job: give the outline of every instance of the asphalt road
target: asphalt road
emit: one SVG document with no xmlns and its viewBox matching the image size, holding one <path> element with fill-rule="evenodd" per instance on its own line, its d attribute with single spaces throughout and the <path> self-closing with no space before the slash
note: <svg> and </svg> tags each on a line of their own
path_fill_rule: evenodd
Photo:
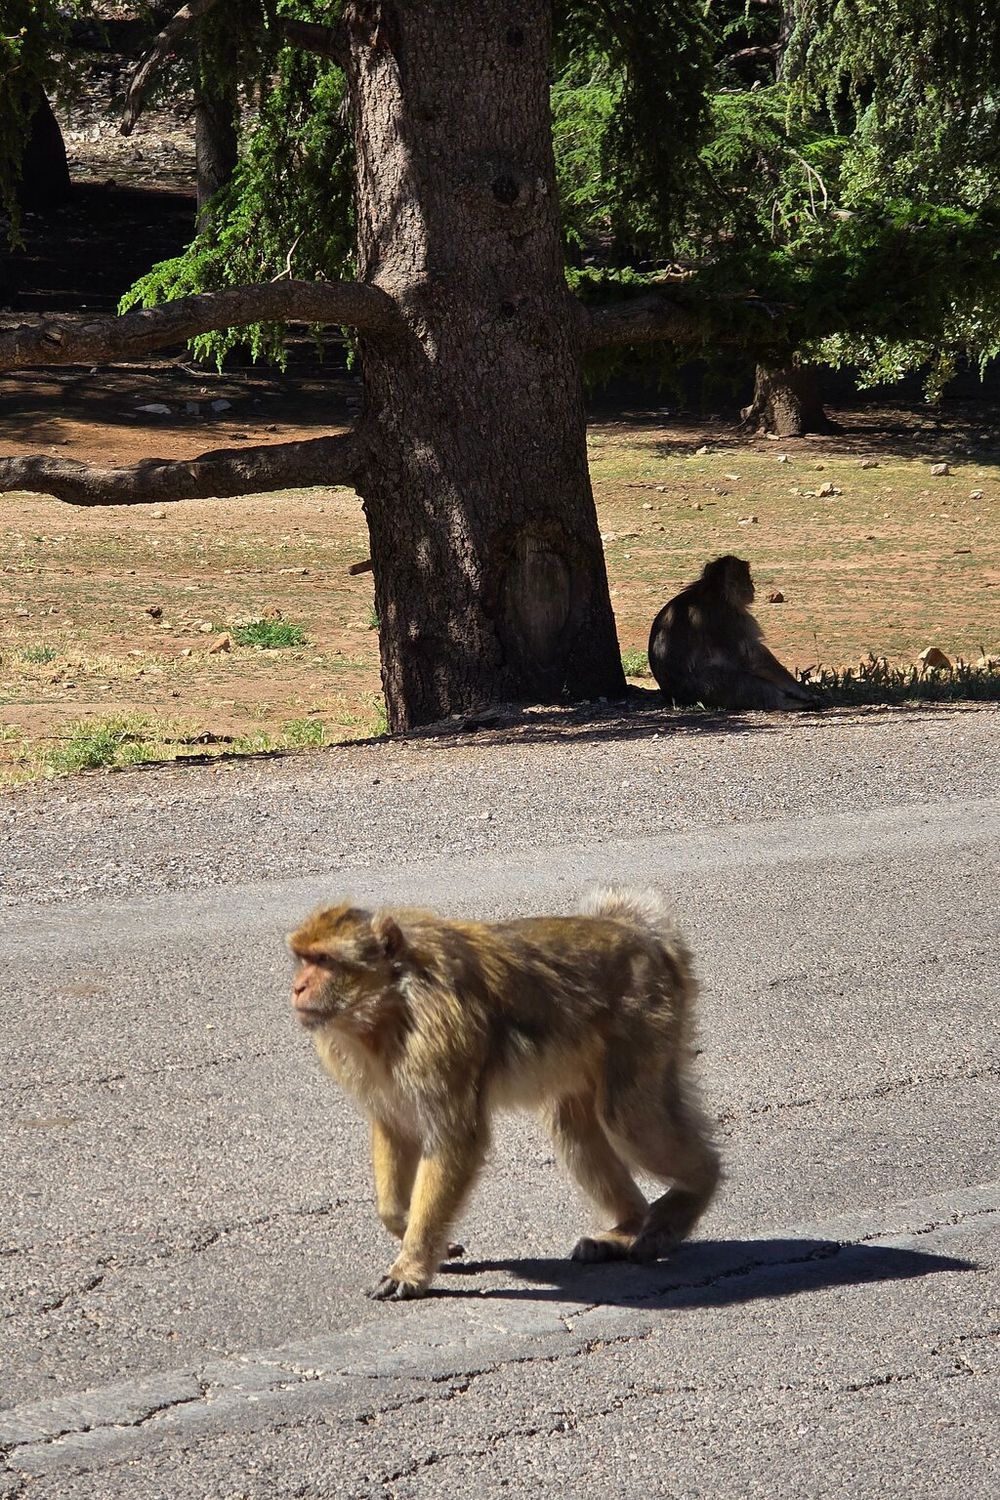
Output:
<svg viewBox="0 0 1000 1500">
<path fill-rule="evenodd" d="M 1000 1419 L 998 936 L 1000 713 L 758 722 L 745 733 L 604 734 L 579 741 L 350 751 L 288 765 L 103 777 L 9 799 L 0 813 L 4 1048 L 0 1245 L 4 1314 L 0 1360 L 0 1497 L 569 1496 L 984 1496 L 997 1492 Z M 702 975 L 699 1066 L 728 1177 L 696 1240 L 656 1268 L 579 1268 L 562 1258 L 589 1218 L 532 1120 L 507 1121 L 462 1228 L 469 1255 L 422 1304 L 374 1305 L 362 1297 L 392 1253 L 373 1212 L 363 1126 L 321 1072 L 289 1012 L 282 935 L 309 906 L 341 893 L 491 915 L 567 908 L 593 878 L 653 881 L 670 890 Z M 288 848 L 324 802 L 332 809 L 308 857 L 289 861 Z M 575 825 L 536 814 L 559 803 L 579 807 Z M 697 760 L 698 778 L 662 775 Z"/>
</svg>

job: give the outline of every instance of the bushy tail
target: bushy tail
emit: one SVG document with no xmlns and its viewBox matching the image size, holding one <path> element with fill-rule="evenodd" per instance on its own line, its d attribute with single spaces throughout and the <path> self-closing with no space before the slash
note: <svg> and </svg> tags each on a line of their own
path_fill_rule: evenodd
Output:
<svg viewBox="0 0 1000 1500">
<path fill-rule="evenodd" d="M 580 904 L 581 914 L 613 919 L 649 930 L 674 962 L 683 978 L 686 989 L 691 996 L 695 989 L 690 953 L 662 892 L 652 887 L 627 887 L 600 885 L 587 892 Z"/>
</svg>

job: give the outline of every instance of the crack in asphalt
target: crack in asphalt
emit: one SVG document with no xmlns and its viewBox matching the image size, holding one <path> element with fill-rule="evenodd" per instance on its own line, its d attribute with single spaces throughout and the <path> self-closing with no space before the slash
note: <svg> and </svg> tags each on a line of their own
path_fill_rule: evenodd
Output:
<svg viewBox="0 0 1000 1500">
<path fill-rule="evenodd" d="M 790 1110 L 824 1107 L 832 1103 L 867 1103 L 915 1088 L 963 1082 L 974 1082 L 1000 1077 L 1000 1062 L 946 1070 L 941 1070 L 885 1080 L 865 1090 L 820 1092 L 816 1094 L 768 1101 L 742 1109 L 725 1110 L 715 1117 L 720 1125 L 734 1124 L 744 1120 Z"/>
</svg>

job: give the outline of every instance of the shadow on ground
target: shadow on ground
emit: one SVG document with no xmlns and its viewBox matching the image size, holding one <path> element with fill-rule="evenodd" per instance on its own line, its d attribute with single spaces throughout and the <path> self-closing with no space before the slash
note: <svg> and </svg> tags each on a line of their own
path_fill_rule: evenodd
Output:
<svg viewBox="0 0 1000 1500">
<path fill-rule="evenodd" d="M 449 1262 L 441 1273 L 470 1284 L 458 1288 L 440 1284 L 432 1288 L 431 1296 L 562 1302 L 669 1309 L 722 1307 L 871 1282 L 905 1280 L 936 1273 L 975 1270 L 973 1261 L 894 1246 L 846 1243 L 821 1239 L 778 1238 L 746 1241 L 696 1241 L 682 1247 L 670 1260 L 650 1266 L 610 1263 L 598 1267 L 552 1258 Z M 480 1280 L 494 1272 L 532 1283 L 528 1286 L 483 1286 Z"/>
</svg>

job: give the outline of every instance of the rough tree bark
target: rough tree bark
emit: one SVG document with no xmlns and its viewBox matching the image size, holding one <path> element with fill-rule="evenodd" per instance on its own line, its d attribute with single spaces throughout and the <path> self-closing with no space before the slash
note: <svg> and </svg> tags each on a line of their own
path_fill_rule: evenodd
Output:
<svg viewBox="0 0 1000 1500">
<path fill-rule="evenodd" d="M 542 0 L 484 0 L 470 8 L 445 0 L 415 0 L 398 7 L 359 0 L 345 16 L 350 49 L 348 77 L 356 131 L 358 252 L 361 278 L 390 293 L 402 313 L 404 330 L 392 340 L 362 335 L 365 400 L 359 481 L 370 532 L 389 727 L 432 721 L 492 700 L 578 698 L 621 693 L 624 682 L 587 464 L 585 418 L 579 375 L 585 324 L 564 283 L 549 116 L 550 7 Z"/>
<path fill-rule="evenodd" d="M 753 400 L 742 413 L 744 425 L 754 430 L 782 437 L 793 437 L 832 431 L 834 427 L 823 407 L 816 367 L 793 356 L 785 364 L 757 364 Z"/>
</svg>

